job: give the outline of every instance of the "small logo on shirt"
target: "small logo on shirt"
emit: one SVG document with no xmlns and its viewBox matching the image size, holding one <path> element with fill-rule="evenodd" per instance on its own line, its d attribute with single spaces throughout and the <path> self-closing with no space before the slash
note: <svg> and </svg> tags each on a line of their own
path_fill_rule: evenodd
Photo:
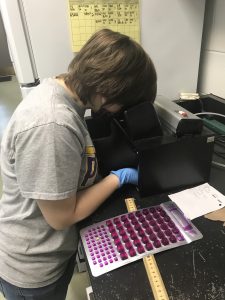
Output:
<svg viewBox="0 0 225 300">
<path fill-rule="evenodd" d="M 94 180 L 96 175 L 97 169 L 97 161 L 96 157 L 95 150 L 94 146 L 87 146 L 85 150 L 86 160 L 86 169 L 83 181 L 81 185 L 84 186 L 86 185 L 89 179 L 93 179 Z"/>
</svg>

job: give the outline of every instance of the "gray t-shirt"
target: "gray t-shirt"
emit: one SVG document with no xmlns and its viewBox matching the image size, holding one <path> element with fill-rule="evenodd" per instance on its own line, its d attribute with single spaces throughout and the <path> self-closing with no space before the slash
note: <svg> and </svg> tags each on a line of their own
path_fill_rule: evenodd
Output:
<svg viewBox="0 0 225 300">
<path fill-rule="evenodd" d="M 86 127 L 84 119 L 84 111 L 55 79 L 51 78 L 45 80 L 31 92 L 17 107 L 5 131 L 1 145 L 1 167 L 3 186 L 3 193 L 0 202 L 0 277 L 17 286 L 27 288 L 33 288 L 45 286 L 54 282 L 63 274 L 69 259 L 76 251 L 78 240 L 78 233 L 75 225 L 65 230 L 56 231 L 47 224 L 37 204 L 35 199 L 50 200 L 60 200 L 75 195 L 77 191 L 92 184 L 95 179 L 97 166 L 94 147 Z"/>
</svg>

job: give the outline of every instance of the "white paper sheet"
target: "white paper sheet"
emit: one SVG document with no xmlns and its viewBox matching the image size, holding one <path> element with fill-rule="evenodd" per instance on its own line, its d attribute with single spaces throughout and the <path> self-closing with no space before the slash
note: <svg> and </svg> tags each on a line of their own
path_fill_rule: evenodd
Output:
<svg viewBox="0 0 225 300">
<path fill-rule="evenodd" d="M 183 212 L 187 218 L 191 220 L 198 217 L 208 213 L 219 209 L 225 207 L 225 196 L 218 191 L 207 183 L 205 183 L 196 187 L 184 190 L 180 192 L 169 195 L 169 198 L 178 205 L 178 206 Z"/>
</svg>

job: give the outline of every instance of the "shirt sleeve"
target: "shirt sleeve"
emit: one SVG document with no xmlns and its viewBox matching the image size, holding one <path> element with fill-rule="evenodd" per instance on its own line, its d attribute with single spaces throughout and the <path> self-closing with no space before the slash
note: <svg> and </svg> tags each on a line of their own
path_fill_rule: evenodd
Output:
<svg viewBox="0 0 225 300">
<path fill-rule="evenodd" d="M 15 168 L 17 179 L 22 195 L 27 198 L 47 200 L 56 200 L 65 199 L 73 195 L 77 192 L 82 156 L 83 150 L 81 138 L 68 128 L 64 126 L 53 123 L 38 126 L 23 132 L 18 135 L 15 146 Z"/>
</svg>

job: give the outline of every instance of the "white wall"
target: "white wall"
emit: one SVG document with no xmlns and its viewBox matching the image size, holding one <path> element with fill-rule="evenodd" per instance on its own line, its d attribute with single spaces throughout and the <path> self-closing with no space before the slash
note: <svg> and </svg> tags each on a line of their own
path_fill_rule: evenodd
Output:
<svg viewBox="0 0 225 300">
<path fill-rule="evenodd" d="M 197 86 L 198 73 L 203 23 L 205 4 L 205 0 L 141 0 L 141 41 L 144 48 L 149 54 L 155 64 L 158 76 L 158 93 L 172 99 L 178 99 L 180 92 L 196 92 Z M 0 0 L 0 5 L 5 21 L 10 17 L 10 23 L 13 29 L 8 29 L 8 37 L 18 79 L 22 83 L 32 82 L 33 80 L 29 66 L 29 53 L 35 63 L 39 79 L 61 73 L 66 70 L 67 66 L 73 55 L 70 44 L 69 28 L 67 22 L 67 11 L 66 0 L 50 0 L 46 1 L 28 0 L 17 1 L 13 0 Z M 27 31 L 32 44 L 32 49 L 26 50 L 23 35 L 24 25 L 22 23 L 17 10 L 18 3 L 23 3 L 24 14 L 26 18 Z M 28 55 L 24 55 L 25 51 L 29 51 Z"/>
<path fill-rule="evenodd" d="M 207 0 L 206 5 L 206 14 L 205 19 L 204 30 L 201 59 L 199 77 L 198 91 L 202 93 L 212 93 L 218 96 L 225 98 L 225 0 Z"/>
<path fill-rule="evenodd" d="M 198 77 L 202 35 L 204 15 L 205 5 L 205 0 L 174 0 L 170 1 L 164 0 L 141 0 L 142 13 L 141 22 L 141 37 L 142 45 L 146 51 L 150 56 L 155 64 L 158 76 L 158 94 L 171 99 L 178 99 L 181 92 L 196 92 Z"/>
</svg>

